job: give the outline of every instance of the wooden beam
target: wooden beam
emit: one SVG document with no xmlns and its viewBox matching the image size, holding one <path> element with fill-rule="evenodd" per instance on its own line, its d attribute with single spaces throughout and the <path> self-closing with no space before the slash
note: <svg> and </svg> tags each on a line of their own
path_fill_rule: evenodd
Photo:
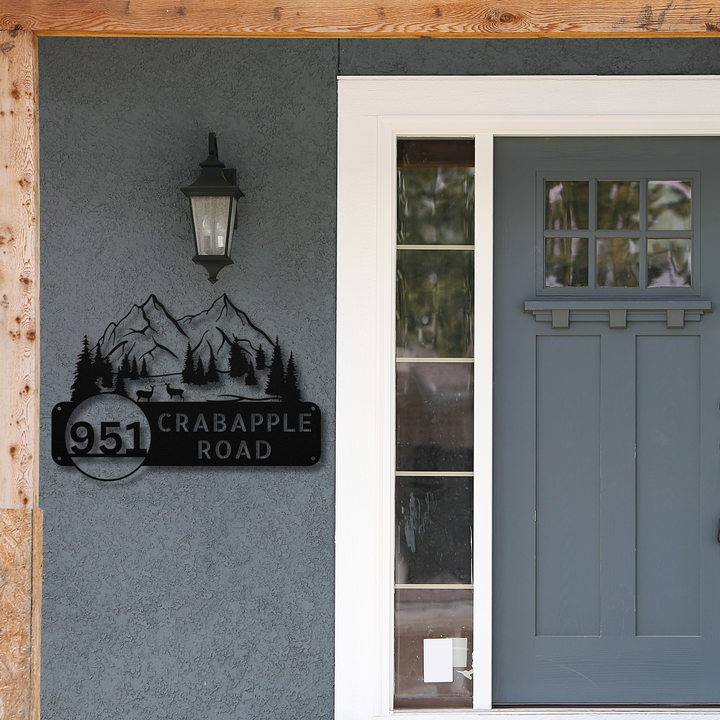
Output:
<svg viewBox="0 0 720 720">
<path fill-rule="evenodd" d="M 39 366 L 38 311 L 38 152 L 37 41 L 32 33 L 25 31 L 0 31 L 0 508 L 32 508 L 38 504 Z"/>
<path fill-rule="evenodd" d="M 0 509 L 0 617 L 2 621 L 0 636 L 0 716 L 6 720 L 39 720 L 40 716 L 40 610 L 42 567 L 42 511 L 36 508 L 26 510 L 10 509 Z"/>
<path fill-rule="evenodd" d="M 648 0 L 414 0 L 295 0 L 288 2 L 276 0 L 103 0 L 0 0 L 0 30 L 30 30 L 39 35 L 98 36 L 332 37 L 672 37 L 717 35 L 720 31 L 720 4 L 716 2 L 662 0 L 657 5 Z"/>
<path fill-rule="evenodd" d="M 40 617 L 42 566 L 42 513 L 38 508 L 39 383 L 38 294 L 38 106 L 37 39 L 30 31 L 0 31 L 0 716 L 9 720 L 40 720 Z"/>
</svg>

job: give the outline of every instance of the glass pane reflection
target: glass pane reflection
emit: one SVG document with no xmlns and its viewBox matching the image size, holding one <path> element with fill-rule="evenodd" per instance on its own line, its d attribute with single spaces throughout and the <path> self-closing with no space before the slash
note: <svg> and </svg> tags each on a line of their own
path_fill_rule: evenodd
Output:
<svg viewBox="0 0 720 720">
<path fill-rule="evenodd" d="M 655 230 L 686 230 L 691 229 L 691 181 L 682 181 L 664 180 L 648 182 L 648 229 Z"/>
<path fill-rule="evenodd" d="M 432 251 L 408 250 L 398 252 L 397 263 L 397 356 L 431 357 L 472 357 L 473 303 L 473 251 Z"/>
<path fill-rule="evenodd" d="M 639 230 L 640 206 L 640 183 L 636 181 L 597 181 L 597 229 L 602 230 L 631 229 Z"/>
<path fill-rule="evenodd" d="M 691 240 L 687 238 L 661 239 L 648 238 L 648 287 L 691 287 Z"/>
<path fill-rule="evenodd" d="M 472 707 L 472 680 L 461 673 L 470 671 L 472 664 L 472 590 L 411 590 L 397 589 L 395 595 L 395 708 Z M 453 682 L 424 683 L 423 642 L 424 638 L 467 638 L 467 653 L 465 658 L 458 657 L 452 674 Z M 461 664 L 463 658 L 466 665 Z"/>
<path fill-rule="evenodd" d="M 547 180 L 545 184 L 545 230 L 561 230 L 588 229 L 589 205 L 589 181 L 553 181 Z"/>
<path fill-rule="evenodd" d="M 396 485 L 396 583 L 405 584 L 434 583 L 451 583 L 470 584 L 472 580 L 472 539 L 473 496 L 472 477 L 397 477 Z"/>
<path fill-rule="evenodd" d="M 587 287 L 589 278 L 588 263 L 588 238 L 545 238 L 545 287 Z"/>
<path fill-rule="evenodd" d="M 602 287 L 639 287 L 639 243 L 637 239 L 619 238 L 597 238 L 597 286 Z"/>
<path fill-rule="evenodd" d="M 398 141 L 397 243 L 402 244 L 473 244 L 474 234 L 474 141 L 466 139 L 403 139 Z"/>
<path fill-rule="evenodd" d="M 396 400 L 397 444 L 397 469 L 411 471 L 473 471 L 473 366 L 469 363 L 422 363 L 402 362 L 397 364 L 397 396 Z"/>
<path fill-rule="evenodd" d="M 195 225 L 196 247 L 198 254 L 205 255 L 220 255 L 226 252 L 226 235 L 231 219 L 230 214 L 236 202 L 233 198 L 224 196 L 202 196 L 191 198 L 193 220 Z"/>
</svg>

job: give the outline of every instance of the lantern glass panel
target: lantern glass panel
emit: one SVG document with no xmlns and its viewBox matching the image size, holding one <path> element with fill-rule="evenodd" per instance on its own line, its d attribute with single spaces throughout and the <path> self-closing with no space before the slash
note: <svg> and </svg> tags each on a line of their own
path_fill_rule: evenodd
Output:
<svg viewBox="0 0 720 720">
<path fill-rule="evenodd" d="M 191 198 L 197 250 L 197 255 L 221 255 L 229 253 L 234 215 L 235 198 L 227 196 L 196 196 Z"/>
</svg>

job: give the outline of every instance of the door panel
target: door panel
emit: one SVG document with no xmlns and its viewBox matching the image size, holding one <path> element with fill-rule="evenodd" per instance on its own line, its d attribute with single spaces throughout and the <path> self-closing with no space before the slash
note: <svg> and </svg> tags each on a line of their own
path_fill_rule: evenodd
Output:
<svg viewBox="0 0 720 720">
<path fill-rule="evenodd" d="M 568 337 L 555 335 L 537 337 L 537 475 L 536 484 L 537 506 L 536 541 L 536 635 L 541 636 L 600 636 L 599 589 L 600 577 L 599 508 L 600 340 L 597 336 Z"/>
<path fill-rule="evenodd" d="M 679 301 L 716 300 L 720 258 L 717 239 L 720 228 L 720 140 L 708 138 L 539 139 L 519 138 L 496 141 L 495 214 L 495 359 L 496 375 L 494 521 L 494 703 L 500 705 L 547 704 L 717 704 L 720 700 L 720 626 L 715 609 L 720 571 L 718 465 L 718 316 L 709 313 L 694 315 L 677 310 Z M 692 255 L 698 261 L 692 268 L 692 287 L 651 288 L 647 266 L 637 272 L 640 287 L 592 287 L 600 254 L 591 243 L 595 210 L 590 210 L 590 288 L 545 289 L 544 178 L 589 178 L 591 195 L 599 185 L 593 178 L 626 180 L 656 176 L 681 178 L 691 175 L 694 231 Z M 523 304 L 541 299 L 563 312 L 530 315 Z M 659 303 L 651 311 L 643 303 L 650 299 Z M 593 301 L 586 308 L 572 302 Z"/>
<path fill-rule="evenodd" d="M 637 455 L 636 504 L 637 565 L 636 576 L 636 635 L 642 636 L 700 635 L 700 581 L 699 490 L 700 336 L 671 337 L 641 336 L 636 338 Z"/>
</svg>

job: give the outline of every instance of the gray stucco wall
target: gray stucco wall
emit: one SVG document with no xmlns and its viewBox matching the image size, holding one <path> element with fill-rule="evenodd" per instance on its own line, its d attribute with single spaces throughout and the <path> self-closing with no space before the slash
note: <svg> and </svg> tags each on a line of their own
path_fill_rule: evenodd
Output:
<svg viewBox="0 0 720 720">
<path fill-rule="evenodd" d="M 332 679 L 333 560 L 334 269 L 335 105 L 336 43 L 122 40 L 41 40 L 42 289 L 42 508 L 47 508 L 43 712 L 44 718 L 328 718 Z M 103 484 L 50 462 L 49 417 L 53 404 L 67 399 L 83 335 L 96 342 L 109 322 L 117 320 L 152 291 L 176 317 L 205 309 L 223 292 L 270 336 L 295 353 L 305 398 L 317 402 L 324 413 L 323 460 L 314 467 L 299 469 L 248 469 L 148 468 L 122 482 Z M 237 167 L 243 192 L 234 266 L 224 269 L 214 287 L 194 263 L 187 201 L 177 188 L 195 179 L 211 130 L 217 133 L 221 159 Z"/>
<path fill-rule="evenodd" d="M 43 717 L 54 720 L 234 718 L 316 720 L 332 717 L 333 669 L 333 571 L 336 74 L 657 74 L 720 73 L 718 40 L 344 40 L 193 40 L 40 38 L 42 297 L 42 396 L 41 505 L 45 512 L 45 573 L 43 607 Z M 323 460 L 307 469 L 145 469 L 121 482 L 103 484 L 50 462 L 50 412 L 55 403 L 67 399 L 83 334 L 94 343 L 105 328 L 152 292 L 177 316 L 202 310 L 224 292 L 264 330 L 296 355 L 305 398 L 317 402 L 324 413 Z M 190 216 L 178 188 L 194 178 L 210 130 L 218 133 L 221 159 L 237 167 L 243 192 L 234 266 L 223 271 L 214 287 L 192 263 Z"/>
</svg>

